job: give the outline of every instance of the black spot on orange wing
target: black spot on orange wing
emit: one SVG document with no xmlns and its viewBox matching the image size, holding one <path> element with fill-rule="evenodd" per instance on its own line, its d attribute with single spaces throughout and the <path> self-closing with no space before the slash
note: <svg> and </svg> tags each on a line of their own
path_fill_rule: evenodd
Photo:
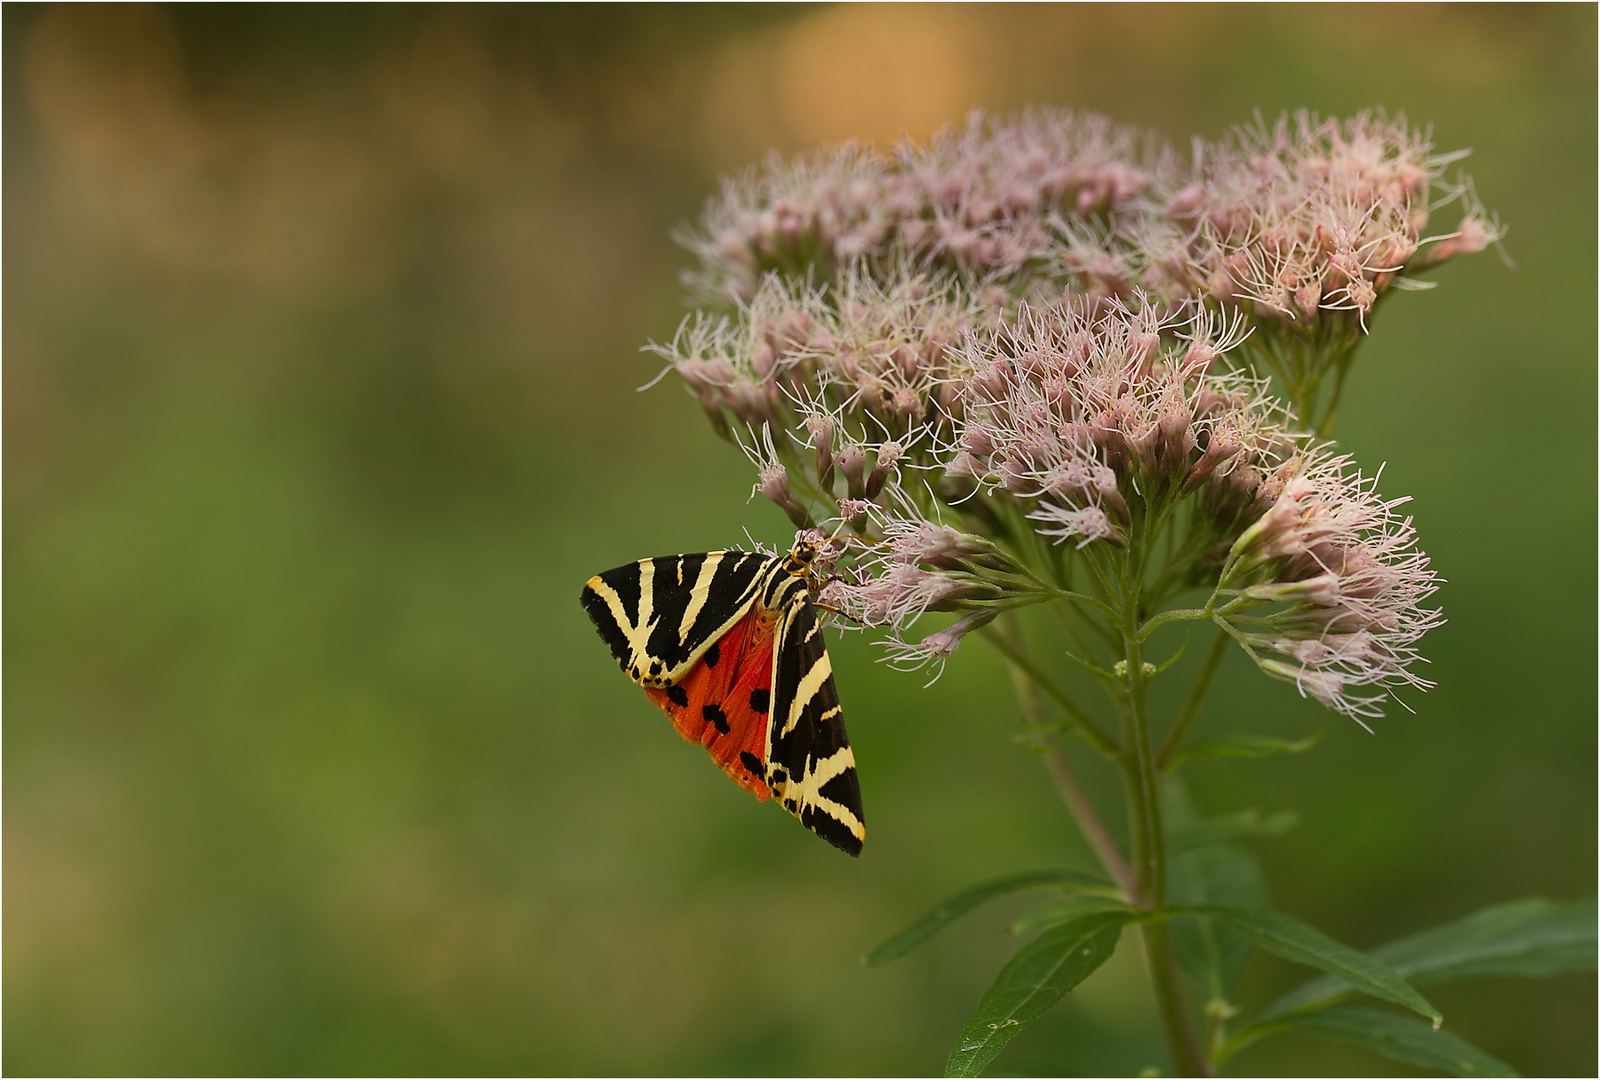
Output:
<svg viewBox="0 0 1600 1080">
<path fill-rule="evenodd" d="M 675 685 L 664 691 L 646 688 L 646 694 L 665 710 L 683 739 L 703 746 L 714 761 L 734 781 L 764 801 L 772 795 L 765 781 L 768 746 L 768 717 L 748 707 L 752 689 L 770 685 L 775 614 L 757 605 L 718 640 L 719 663 L 714 666 L 701 662 L 690 668 Z"/>
<path fill-rule="evenodd" d="M 714 668 L 716 667 L 720 659 L 721 652 L 719 643 L 714 642 L 705 653 L 702 658 L 704 663 L 709 667 Z"/>
<path fill-rule="evenodd" d="M 718 704 L 706 704 L 701 707 L 702 718 L 710 724 L 721 734 L 726 735 L 731 732 L 730 722 L 726 714 Z"/>
<path fill-rule="evenodd" d="M 762 686 L 751 691 L 748 700 L 750 708 L 759 713 L 768 713 L 770 705 L 770 691 L 768 687 Z"/>
</svg>

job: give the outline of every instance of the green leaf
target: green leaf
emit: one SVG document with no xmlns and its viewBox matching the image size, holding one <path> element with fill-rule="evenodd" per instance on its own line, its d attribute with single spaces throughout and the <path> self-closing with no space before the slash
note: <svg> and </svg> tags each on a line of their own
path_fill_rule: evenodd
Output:
<svg viewBox="0 0 1600 1080">
<path fill-rule="evenodd" d="M 1442 1071 L 1457 1077 L 1514 1077 L 1518 1075 L 1509 1066 L 1449 1031 L 1435 1030 L 1428 1024 L 1387 1010 L 1368 1006 L 1346 1005 L 1288 1018 L 1275 1027 L 1316 1037 L 1361 1045 L 1395 1061 Z"/>
<path fill-rule="evenodd" d="M 1011 933 L 1020 935 L 1109 911 L 1120 911 L 1131 917 L 1140 913 L 1112 895 L 1107 895 L 1109 889 L 1105 892 L 1083 892 L 1071 895 L 1021 916 L 1012 923 L 1009 929 Z"/>
<path fill-rule="evenodd" d="M 1091 875 L 1071 870 L 1047 870 L 1010 875 L 979 884 L 952 895 L 915 923 L 877 946 L 863 960 L 867 966 L 879 966 L 905 955 L 959 917 L 990 900 L 1012 892 L 1041 886 L 1065 884 L 1104 888 L 1108 883 Z"/>
<path fill-rule="evenodd" d="M 1596 899 L 1557 904 L 1543 899 L 1526 899 L 1489 907 L 1464 918 L 1382 946 L 1370 954 L 1416 985 L 1426 985 L 1469 976 L 1488 975 L 1537 977 L 1597 966 Z M 1265 1018 L 1319 1008 L 1349 996 L 1353 987 L 1339 978 L 1324 977 L 1303 985 L 1277 1001 L 1262 1014 Z"/>
<path fill-rule="evenodd" d="M 1156 669 L 1157 674 L 1163 673 L 1180 659 L 1186 651 L 1188 642 L 1187 637 L 1175 653 L 1168 659 L 1160 664 Z"/>
<path fill-rule="evenodd" d="M 1021 949 L 1008 963 L 985 994 L 948 1059 L 945 1073 L 946 1077 L 977 1077 L 998 1052 L 1011 1040 L 1108 959 L 1114 951 L 1128 913 L 1110 911 L 1050 929 Z"/>
<path fill-rule="evenodd" d="M 1265 816 L 1253 808 L 1244 811 L 1212 817 L 1195 822 L 1185 827 L 1171 830 L 1168 841 L 1169 852 L 1175 853 L 1224 843 L 1246 836 L 1278 836 L 1287 833 L 1299 824 L 1299 816 L 1292 811 L 1281 811 Z"/>
<path fill-rule="evenodd" d="M 1357 990 L 1412 1010 L 1428 1018 L 1436 1026 L 1442 1022 L 1442 1015 L 1398 974 L 1384 963 L 1338 942 L 1304 922 L 1272 910 L 1232 907 L 1176 909 L 1174 913 L 1217 914 L 1263 949 L 1290 961 L 1318 968 L 1341 979 Z"/>
<path fill-rule="evenodd" d="M 1595 968 L 1597 959 L 1597 900 L 1591 898 L 1563 904 L 1540 899 L 1526 899 L 1487 908 L 1463 919 L 1381 947 L 1373 955 L 1396 968 L 1403 967 L 1413 981 L 1431 983 L 1474 975 L 1544 976 L 1572 970 Z"/>
<path fill-rule="evenodd" d="M 1235 847 L 1211 846 L 1182 853 L 1170 860 L 1168 878 L 1168 903 L 1172 905 L 1217 905 L 1235 907 L 1267 907 L 1267 891 L 1258 862 L 1251 853 Z M 1175 921 L 1171 929 L 1181 971 L 1208 1001 L 1230 1002 L 1254 947 L 1251 940 L 1215 916 L 1200 916 Z"/>
<path fill-rule="evenodd" d="M 1282 754 L 1297 754 L 1310 750 L 1321 740 L 1322 731 L 1302 739 L 1292 740 L 1250 733 L 1235 733 L 1185 747 L 1175 754 L 1166 767 L 1170 770 L 1178 768 L 1186 760 L 1201 757 L 1214 757 L 1256 759 Z"/>
</svg>

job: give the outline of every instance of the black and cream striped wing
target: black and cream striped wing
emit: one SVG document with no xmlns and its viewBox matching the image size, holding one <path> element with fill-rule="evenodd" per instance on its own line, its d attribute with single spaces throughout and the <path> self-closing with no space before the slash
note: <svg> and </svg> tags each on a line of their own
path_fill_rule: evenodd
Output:
<svg viewBox="0 0 1600 1080">
<path fill-rule="evenodd" d="M 581 602 L 622 669 L 639 685 L 661 689 L 678 681 L 727 630 L 744 615 L 783 564 L 781 560 L 759 553 L 732 550 L 651 558 L 612 569 L 589 579 L 581 595 Z"/>
<path fill-rule="evenodd" d="M 775 644 L 767 782 L 774 795 L 808 829 L 852 856 L 860 854 L 866 833 L 854 756 L 849 746 L 820 621 L 802 580 L 794 577 L 787 596 L 776 598 L 783 604 Z"/>
</svg>

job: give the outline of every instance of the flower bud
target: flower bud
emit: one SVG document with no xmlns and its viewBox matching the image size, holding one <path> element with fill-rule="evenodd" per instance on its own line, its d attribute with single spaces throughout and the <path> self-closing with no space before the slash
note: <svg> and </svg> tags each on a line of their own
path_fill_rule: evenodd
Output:
<svg viewBox="0 0 1600 1080">
<path fill-rule="evenodd" d="M 1353 702 L 1345 694 L 1347 677 L 1336 671 L 1311 669 L 1270 659 L 1260 660 L 1258 666 L 1264 673 L 1295 685 L 1303 696 L 1310 696 L 1325 706 L 1348 714 L 1354 703 L 1369 703 L 1374 699 L 1357 699 Z"/>
<path fill-rule="evenodd" d="M 1191 468 L 1182 489 L 1182 493 L 1186 495 L 1198 489 L 1215 471 L 1219 466 L 1241 452 L 1242 446 L 1231 438 L 1231 433 L 1214 426 L 1209 434 L 1206 449 Z"/>
<path fill-rule="evenodd" d="M 719 400 L 713 395 L 704 391 L 696 391 L 696 397 L 716 433 L 721 437 L 726 439 L 731 437 L 731 431 Z"/>
<path fill-rule="evenodd" d="M 923 522 L 908 531 L 901 529 L 892 542 L 890 558 L 895 561 L 939 569 L 957 569 L 962 562 L 990 555 L 996 551 L 994 545 L 982 537 L 961 532 L 948 526 L 927 522 Z"/>
<path fill-rule="evenodd" d="M 923 413 L 923 403 L 914 389 L 908 386 L 901 386 L 894 389 L 890 395 L 887 404 L 887 410 L 891 413 L 905 418 L 914 419 Z"/>
<path fill-rule="evenodd" d="M 1195 377 L 1208 373 L 1221 354 L 1212 342 L 1201 340 L 1197 340 L 1190 343 L 1179 364 L 1183 377 L 1188 378 Z"/>
<path fill-rule="evenodd" d="M 895 346 L 889 355 L 889 361 L 899 372 L 902 376 L 908 380 L 914 379 L 918 373 L 919 361 L 915 347 L 906 343 L 902 343 Z"/>
<path fill-rule="evenodd" d="M 1037 481 L 1028 462 L 1014 457 L 1001 461 L 995 471 L 1001 486 L 1007 491 L 1015 495 L 1032 494 L 1037 490 Z"/>
<path fill-rule="evenodd" d="M 773 464 L 761 470 L 758 485 L 760 493 L 780 508 L 798 528 L 808 529 L 816 527 L 810 514 L 793 495 L 788 480 L 786 468 L 780 464 Z"/>
<path fill-rule="evenodd" d="M 727 387 L 724 393 L 726 405 L 736 418 L 754 429 L 767 424 L 771 415 L 771 403 L 764 387 L 745 379 L 740 379 Z"/>
<path fill-rule="evenodd" d="M 895 640 L 884 643 L 889 652 L 883 659 L 898 670 L 913 670 L 931 664 L 936 665 L 935 681 L 942 672 L 944 664 L 959 647 L 965 636 L 994 620 L 996 613 L 980 610 L 968 613 L 945 629 L 924 637 L 916 644 Z"/>
<path fill-rule="evenodd" d="M 867 453 L 864 447 L 859 444 L 851 443 L 841 449 L 836 458 L 837 469 L 846 481 L 848 497 L 852 499 L 861 499 L 865 494 L 866 485 L 865 474 Z"/>
<path fill-rule="evenodd" d="M 835 429 L 835 425 L 831 417 L 825 414 L 817 414 L 807 418 L 805 424 L 809 441 L 814 449 L 816 472 L 819 486 L 825 491 L 831 491 L 834 467 L 832 445 Z"/>
<path fill-rule="evenodd" d="M 839 501 L 840 516 L 849 527 L 859 531 L 867 519 L 867 515 L 873 505 L 865 500 L 850 498 L 846 498 Z"/>
<path fill-rule="evenodd" d="M 1176 220 L 1191 220 L 1206 197 L 1204 190 L 1199 184 L 1191 184 L 1180 191 L 1168 201 L 1164 209 L 1165 215 Z"/>
<path fill-rule="evenodd" d="M 1415 270 L 1431 266 L 1463 254 L 1471 254 L 1482 250 L 1497 238 L 1487 223 L 1475 216 L 1469 216 L 1461 221 L 1455 234 L 1420 250 L 1407 266 L 1407 270 Z"/>
<path fill-rule="evenodd" d="M 1175 474 L 1187 468 L 1189 452 L 1196 446 L 1192 425 L 1193 418 L 1182 398 L 1173 395 L 1163 402 L 1157 416 L 1157 427 L 1160 433 L 1165 463 Z"/>
<path fill-rule="evenodd" d="M 1082 538 L 1076 546 L 1080 549 L 1097 540 L 1108 540 L 1119 545 L 1122 541 L 1120 534 L 1107 515 L 1100 507 L 1066 508 L 1043 502 L 1037 509 L 1026 516 L 1050 527 L 1036 529 L 1039 535 L 1051 538 L 1058 544 L 1070 539 Z"/>
<path fill-rule="evenodd" d="M 974 458 L 985 458 L 994 452 L 993 431 L 986 425 L 974 423 L 969 425 L 961 432 L 960 443 L 962 453 Z"/>
<path fill-rule="evenodd" d="M 1325 607 L 1333 605 L 1339 599 L 1339 584 L 1337 575 L 1327 572 L 1298 581 L 1275 582 L 1253 585 L 1244 590 L 1245 596 L 1268 603 L 1307 603 Z"/>
<path fill-rule="evenodd" d="M 761 342 L 751 352 L 750 361 L 757 374 L 763 379 L 768 378 L 772 373 L 776 365 L 776 355 L 772 346 L 765 342 Z"/>
<path fill-rule="evenodd" d="M 1377 298 L 1376 290 L 1367 281 L 1359 279 L 1350 283 L 1346 290 L 1350 299 L 1362 313 L 1369 311 Z"/>
<path fill-rule="evenodd" d="M 881 491 L 890 473 L 895 470 L 902 453 L 902 448 L 896 441 L 887 441 L 880 446 L 876 461 L 866 482 L 865 493 L 868 499 L 876 499 Z"/>
<path fill-rule="evenodd" d="M 1139 330 L 1129 335 L 1126 349 L 1129 357 L 1135 366 L 1140 378 L 1148 376 L 1159 349 L 1160 341 L 1158 334 L 1148 330 Z"/>
</svg>

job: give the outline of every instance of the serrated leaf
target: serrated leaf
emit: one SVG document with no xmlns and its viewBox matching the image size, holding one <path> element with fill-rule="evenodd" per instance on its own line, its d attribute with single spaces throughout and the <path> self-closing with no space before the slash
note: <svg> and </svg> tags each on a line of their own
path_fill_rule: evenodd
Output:
<svg viewBox="0 0 1600 1080">
<path fill-rule="evenodd" d="M 1211 757 L 1257 759 L 1280 754 L 1297 754 L 1310 750 L 1321 740 L 1322 731 L 1302 739 L 1294 740 L 1249 733 L 1235 733 L 1189 746 L 1179 750 L 1165 767 L 1176 770 L 1183 762 L 1200 757 Z"/>
<path fill-rule="evenodd" d="M 1168 839 L 1169 852 L 1175 853 L 1224 843 L 1247 836 L 1281 836 L 1299 825 L 1299 814 L 1286 810 L 1264 816 L 1254 808 L 1204 819 L 1184 827 L 1172 829 Z"/>
<path fill-rule="evenodd" d="M 1236 907 L 1176 908 L 1175 913 L 1216 913 L 1263 949 L 1290 961 L 1314 967 L 1337 977 L 1363 993 L 1410 1009 L 1426 1017 L 1436 1025 L 1442 1023 L 1442 1015 L 1395 971 L 1382 962 L 1340 943 L 1308 924 L 1276 911 Z"/>
<path fill-rule="evenodd" d="M 1121 911 L 1131 917 L 1140 913 L 1109 893 L 1109 889 L 1105 892 L 1085 892 L 1072 895 L 1025 914 L 1014 920 L 1009 929 L 1011 933 L 1020 935 L 1109 911 Z"/>
<path fill-rule="evenodd" d="M 947 1077 L 976 1077 L 1011 1040 L 1108 959 L 1114 951 L 1123 925 L 1129 917 L 1125 912 L 1108 912 L 1052 928 L 1018 951 L 985 994 L 948 1059 L 945 1073 Z"/>
<path fill-rule="evenodd" d="M 1215 905 L 1237 907 L 1267 907 L 1268 899 L 1264 878 L 1255 857 L 1242 849 L 1214 845 L 1179 854 L 1170 861 L 1168 877 L 1168 903 L 1172 905 Z M 1173 922 L 1172 934 L 1181 971 L 1210 1001 L 1230 1001 L 1254 947 L 1248 938 L 1215 916 L 1198 916 Z"/>
<path fill-rule="evenodd" d="M 1382 1009 L 1368 1006 L 1347 1005 L 1289 1017 L 1274 1027 L 1315 1037 L 1361 1045 L 1397 1062 L 1439 1070 L 1457 1077 L 1517 1077 L 1517 1073 L 1503 1062 L 1449 1031 L 1435 1030 L 1427 1023 Z"/>
<path fill-rule="evenodd" d="M 1074 884 L 1089 887 L 1106 887 L 1108 883 L 1092 875 L 1070 870 L 1046 870 L 1010 875 L 976 885 L 950 896 L 915 923 L 882 943 L 864 957 L 866 966 L 879 966 L 905 955 L 961 916 L 990 900 L 1019 890 L 1050 885 Z"/>
<path fill-rule="evenodd" d="M 1596 900 L 1590 899 L 1562 904 L 1539 899 L 1528 899 L 1492 906 L 1461 919 L 1382 946 L 1370 954 L 1415 985 L 1426 985 L 1463 977 L 1485 975 L 1536 977 L 1596 967 Z M 1262 1014 L 1267 1017 L 1319 1008 L 1347 997 L 1353 990 L 1344 980 L 1325 976 L 1303 985 L 1277 1001 Z"/>
</svg>

